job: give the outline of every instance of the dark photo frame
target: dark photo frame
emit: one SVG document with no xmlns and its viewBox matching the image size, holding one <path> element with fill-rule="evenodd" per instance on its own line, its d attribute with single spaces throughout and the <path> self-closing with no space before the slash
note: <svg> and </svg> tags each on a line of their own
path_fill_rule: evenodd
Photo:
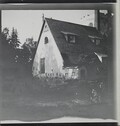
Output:
<svg viewBox="0 0 120 126">
<path fill-rule="evenodd" d="M 0 51 L 0 92 L 0 117 L 2 125 L 30 125 L 34 126 L 41 125 L 63 125 L 68 126 L 75 125 L 92 126 L 96 125 L 101 126 L 118 126 L 117 102 L 118 98 L 116 93 L 117 89 L 116 72 L 116 57 L 117 29 L 116 25 L 117 15 L 117 1 L 107 1 L 102 0 L 97 3 L 95 0 L 83 2 L 71 1 L 70 3 L 67 1 L 58 1 L 58 3 L 45 1 L 30 1 L 26 0 L 22 1 L 17 0 L 13 1 L 0 1 L 0 18 L 1 16 L 0 25 L 1 36 Z M 33 11 L 42 13 L 40 16 L 41 24 L 38 35 L 34 41 L 35 36 L 26 38 L 26 43 L 22 42 L 21 47 L 19 47 L 21 41 L 18 39 L 21 33 L 19 33 L 19 29 L 13 28 L 9 31 L 9 25 L 5 27 L 4 22 L 8 22 L 8 24 L 16 24 L 16 19 L 13 20 L 13 23 L 8 20 L 14 17 L 11 13 L 16 10 L 15 16 L 19 10 L 23 12 L 19 16 L 26 18 L 28 17 L 23 16 L 28 10 L 29 12 L 28 18 Z M 73 11 L 83 13 L 79 10 L 82 10 L 85 15 L 83 14 L 83 18 L 77 17 L 83 20 L 83 24 L 75 23 L 74 20 L 75 17 Z M 83 19 L 86 15 L 89 16 L 89 10 L 95 16 L 91 17 L 94 18 L 93 25 L 89 21 L 91 18 Z M 62 14 L 60 11 L 63 11 L 63 21 L 61 17 L 52 15 L 57 14 L 58 10 L 58 15 Z M 64 63 L 60 70 L 65 72 L 56 72 L 58 68 L 60 68 L 60 63 Z M 43 32 L 50 32 L 49 36 L 44 36 Z M 9 36 L 5 36 L 7 31 L 10 32 Z M 51 39 L 55 40 L 56 44 L 50 41 Z M 28 28 L 28 32 L 31 32 L 29 24 Z M 85 21 L 90 23 L 85 26 Z M 51 42 L 54 46 L 48 46 Z M 23 23 L 21 18 L 19 24 Z M 28 25 L 30 21 L 28 22 L 23 25 Z M 73 17 L 73 20 L 69 18 L 65 17 Z M 45 47 L 41 44 L 42 40 Z M 34 28 L 35 24 L 33 24 L 33 32 Z M 85 103 L 83 99 L 87 99 Z M 104 13 L 101 11 L 107 11 Z M 72 12 L 71 16 L 69 12 Z M 10 13 L 11 17 L 8 17 Z M 30 42 L 32 43 L 30 48 Z M 40 51 L 43 50 L 43 53 Z M 96 64 L 91 65 L 92 63 Z"/>
</svg>

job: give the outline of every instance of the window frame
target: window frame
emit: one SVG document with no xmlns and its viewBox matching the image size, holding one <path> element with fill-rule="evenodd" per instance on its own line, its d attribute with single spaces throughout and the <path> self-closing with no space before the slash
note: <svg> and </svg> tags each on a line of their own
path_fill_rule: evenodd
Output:
<svg viewBox="0 0 120 126">
<path fill-rule="evenodd" d="M 66 35 L 68 36 L 68 42 L 74 44 L 76 43 L 76 36 L 71 34 Z M 72 37 L 74 38 L 69 38 Z"/>
<path fill-rule="evenodd" d="M 43 74 L 45 73 L 45 58 L 40 58 L 40 73 Z"/>
</svg>

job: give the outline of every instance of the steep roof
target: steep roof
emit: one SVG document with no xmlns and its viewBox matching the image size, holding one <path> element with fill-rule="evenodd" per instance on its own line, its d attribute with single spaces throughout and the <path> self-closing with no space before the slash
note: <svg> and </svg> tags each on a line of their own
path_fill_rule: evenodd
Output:
<svg viewBox="0 0 120 126">
<path fill-rule="evenodd" d="M 88 51 L 92 50 L 90 48 L 91 45 L 92 47 L 93 46 L 88 37 L 90 34 L 90 36 L 94 36 L 101 37 L 101 36 L 97 30 L 95 30 L 97 29 L 92 27 L 76 24 L 63 21 L 61 21 L 53 19 L 45 18 L 45 19 L 47 22 L 49 26 L 55 40 L 60 51 L 60 52 L 65 53 L 79 53 L 84 50 L 83 49 L 82 45 L 85 46 L 83 45 L 89 46 L 89 47 L 87 47 L 85 48 L 90 50 Z M 63 32 L 70 33 L 77 35 L 77 40 L 76 44 L 73 44 L 66 42 L 66 40 L 63 34 Z M 87 44 L 89 41 L 89 45 Z"/>
<path fill-rule="evenodd" d="M 93 44 L 88 36 L 92 36 L 101 38 L 101 36 L 99 32 L 98 32 L 96 28 L 88 26 L 81 25 L 68 22 L 57 20 L 53 19 L 45 18 L 46 23 L 47 22 L 50 29 L 52 33 L 56 43 L 60 51 L 64 61 L 64 66 L 67 62 L 67 66 L 69 63 L 69 67 L 71 65 L 73 66 L 80 63 L 79 62 L 78 60 L 79 58 L 81 53 L 88 54 L 94 53 L 94 44 Z M 64 35 L 65 33 L 69 34 L 73 34 L 77 36 L 76 43 L 71 43 L 67 42 Z"/>
</svg>

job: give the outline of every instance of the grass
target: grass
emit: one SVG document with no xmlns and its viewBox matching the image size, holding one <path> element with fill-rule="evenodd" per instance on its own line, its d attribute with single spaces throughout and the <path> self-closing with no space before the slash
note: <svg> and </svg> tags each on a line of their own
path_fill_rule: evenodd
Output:
<svg viewBox="0 0 120 126">
<path fill-rule="evenodd" d="M 113 119 L 114 117 L 114 104 L 109 104 L 105 102 L 101 104 L 90 104 L 89 99 L 89 93 L 85 85 L 86 84 L 75 82 L 69 82 L 69 83 L 57 86 L 51 86 L 42 81 L 33 78 L 29 71 L 25 69 L 20 69 L 17 65 L 17 70 L 12 70 L 8 68 L 2 69 L 2 76 L 0 85 L 1 87 L 0 102 L 2 110 L 1 111 L 2 113 L 1 120 L 13 120 L 34 121 L 41 121 L 54 118 L 66 116 L 74 116 L 90 118 L 102 118 L 106 119 L 109 118 Z"/>
</svg>

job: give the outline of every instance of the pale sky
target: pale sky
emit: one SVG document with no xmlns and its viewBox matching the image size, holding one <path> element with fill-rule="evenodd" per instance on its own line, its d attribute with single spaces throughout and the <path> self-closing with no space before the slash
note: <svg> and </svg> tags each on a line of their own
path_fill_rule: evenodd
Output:
<svg viewBox="0 0 120 126">
<path fill-rule="evenodd" d="M 35 41 L 36 40 L 37 41 L 39 36 L 42 24 L 42 15 L 44 14 L 45 17 L 50 18 L 51 18 L 64 21 L 71 22 L 79 24 L 87 25 L 85 21 L 84 22 L 84 18 L 88 16 L 88 14 L 92 18 L 94 14 L 94 10 L 3 10 L 2 13 L 2 30 L 4 27 L 8 27 L 11 33 L 12 27 L 14 27 L 18 32 L 18 36 L 20 40 L 21 43 L 24 43 L 27 37 L 28 38 L 33 37 Z"/>
</svg>

